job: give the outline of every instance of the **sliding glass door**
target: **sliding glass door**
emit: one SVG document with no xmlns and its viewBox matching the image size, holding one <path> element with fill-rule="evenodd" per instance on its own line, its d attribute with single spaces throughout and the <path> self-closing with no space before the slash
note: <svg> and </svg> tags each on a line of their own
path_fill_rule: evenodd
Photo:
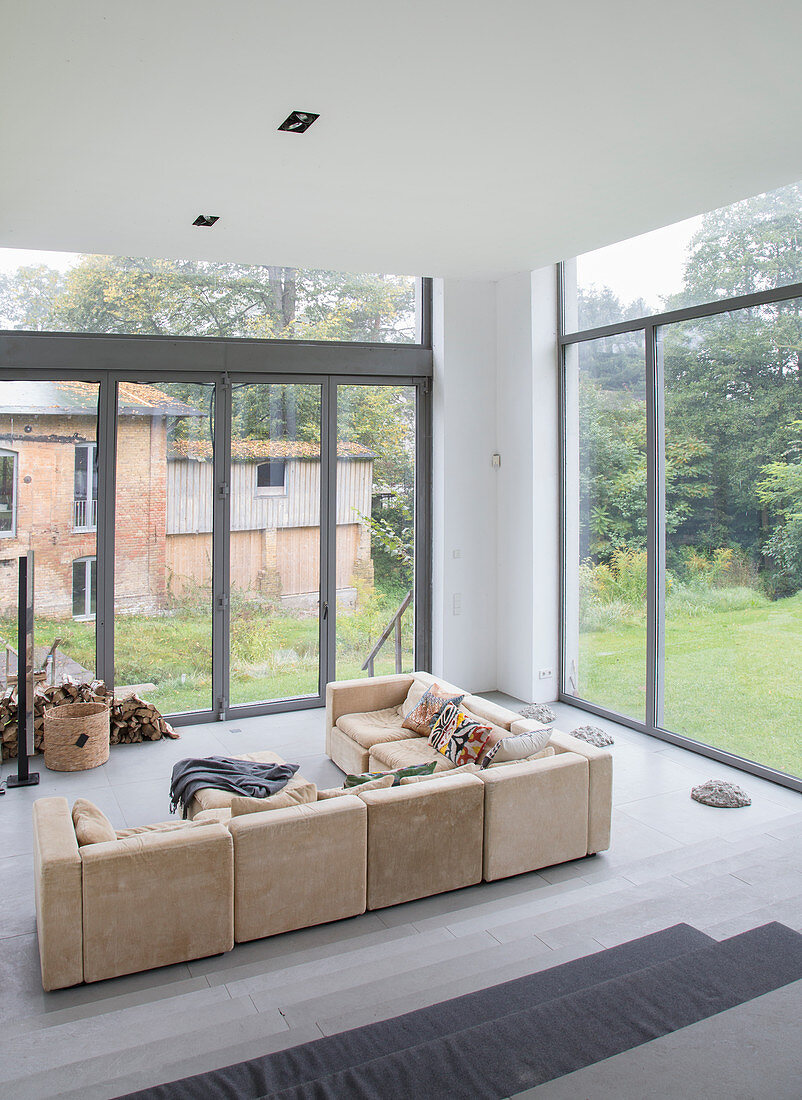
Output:
<svg viewBox="0 0 802 1100">
<path fill-rule="evenodd" d="M 230 576 L 230 685 L 228 697 L 231 706 L 319 696 L 320 691 L 321 525 L 321 413 L 321 384 L 271 382 L 233 383 L 231 402 L 229 564 Z"/>
<path fill-rule="evenodd" d="M 212 613 L 213 459 L 212 406 L 215 383 L 186 383 L 156 380 L 146 383 L 120 381 L 117 388 L 116 476 L 114 555 L 114 676 L 119 691 L 136 690 L 166 714 L 209 710 L 212 706 Z"/>
<path fill-rule="evenodd" d="M 414 668 L 416 485 L 416 390 L 414 386 L 358 384 L 337 386 L 336 561 L 336 676 L 341 679 L 408 671 Z"/>
</svg>

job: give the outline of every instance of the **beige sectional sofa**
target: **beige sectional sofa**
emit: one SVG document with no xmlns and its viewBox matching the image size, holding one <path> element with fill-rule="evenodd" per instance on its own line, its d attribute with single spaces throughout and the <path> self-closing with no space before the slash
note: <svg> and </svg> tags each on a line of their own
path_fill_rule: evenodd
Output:
<svg viewBox="0 0 802 1100">
<path fill-rule="evenodd" d="M 555 731 L 545 756 L 516 763 L 458 770 L 442 756 L 435 761 L 438 774 L 383 789 L 320 792 L 299 774 L 263 809 L 250 813 L 225 792 L 210 789 L 198 792 L 189 807 L 191 822 L 165 823 L 81 847 L 66 799 L 48 797 L 33 804 L 37 926 L 44 989 L 54 989 L 225 952 L 243 942 L 313 925 L 578 858 L 610 845 L 611 754 Z M 424 737 L 413 737 L 402 726 L 404 714 L 434 680 L 425 673 L 330 684 L 327 690 L 326 747 L 333 761 L 346 772 L 381 771 L 429 761 L 436 755 Z M 503 732 L 524 732 L 536 725 L 479 697 L 467 696 L 462 705 Z M 247 758 L 280 762 L 281 758 L 266 751 Z"/>
<path fill-rule="evenodd" d="M 548 742 L 555 755 L 510 765 L 494 764 L 478 773 L 484 788 L 484 879 L 488 880 L 516 874 L 606 850 L 609 846 L 612 802 L 612 754 L 555 729 Z M 405 717 L 430 685 L 438 683 L 443 690 L 461 694 L 460 688 L 423 672 L 332 683 L 327 686 L 326 753 L 346 773 L 390 770 L 434 761 L 437 772 L 452 770 L 454 765 L 431 747 L 425 737 L 417 736 L 402 726 Z M 461 705 L 471 714 L 505 734 L 517 735 L 543 726 L 520 715 L 480 697 L 466 693 Z"/>
</svg>

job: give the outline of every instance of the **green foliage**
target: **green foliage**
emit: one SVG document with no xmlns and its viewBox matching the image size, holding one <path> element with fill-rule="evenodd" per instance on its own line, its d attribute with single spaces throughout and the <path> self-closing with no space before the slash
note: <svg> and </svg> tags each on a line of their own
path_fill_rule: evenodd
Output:
<svg viewBox="0 0 802 1100">
<path fill-rule="evenodd" d="M 189 336 L 280 338 L 384 342 L 414 339 L 414 287 L 410 279 L 389 275 L 347 274 L 269 266 L 254 266 L 216 262 L 87 255 L 64 274 L 41 266 L 24 268 L 0 281 L 0 313 L 9 327 L 31 330 Z"/>
<path fill-rule="evenodd" d="M 714 551 L 732 548 L 744 573 L 743 586 L 781 597 L 802 589 L 802 489 L 799 482 L 802 403 L 802 303 L 794 300 L 668 326 L 662 330 L 665 383 L 667 554 L 672 569 L 683 575 L 686 550 L 713 562 Z M 646 508 L 645 400 L 642 338 L 625 334 L 580 345 L 580 555 L 593 563 L 608 562 L 617 549 L 645 547 Z M 798 184 L 706 215 L 689 246 L 682 291 L 663 304 L 675 308 L 802 281 L 802 186 Z M 643 302 L 621 304 L 607 288 L 585 290 L 580 302 L 583 326 L 644 313 Z M 789 444 L 789 425 L 798 440 Z"/>
</svg>

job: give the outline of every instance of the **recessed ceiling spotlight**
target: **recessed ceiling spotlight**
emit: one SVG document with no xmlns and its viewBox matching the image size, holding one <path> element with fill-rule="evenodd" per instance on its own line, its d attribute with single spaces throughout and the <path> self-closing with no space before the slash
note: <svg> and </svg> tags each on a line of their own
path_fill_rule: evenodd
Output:
<svg viewBox="0 0 802 1100">
<path fill-rule="evenodd" d="M 279 131 L 284 131 L 298 133 L 303 133 L 319 118 L 319 114 L 308 112 L 293 111 L 283 123 L 278 128 Z"/>
<path fill-rule="evenodd" d="M 195 226 L 204 227 L 211 227 L 219 220 L 219 216 L 205 215 L 201 214 L 191 223 Z"/>
</svg>

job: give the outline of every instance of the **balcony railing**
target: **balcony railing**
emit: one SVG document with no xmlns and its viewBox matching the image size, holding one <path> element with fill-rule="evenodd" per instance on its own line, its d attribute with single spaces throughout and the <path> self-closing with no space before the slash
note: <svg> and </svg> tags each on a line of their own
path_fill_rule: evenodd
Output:
<svg viewBox="0 0 802 1100">
<path fill-rule="evenodd" d="M 74 500 L 73 527 L 74 530 L 96 530 L 97 524 L 97 499 L 77 499 Z"/>
<path fill-rule="evenodd" d="M 402 643 L 401 620 L 412 600 L 413 592 L 409 591 L 368 656 L 362 667 L 370 677 L 374 677 L 374 661 L 390 635 L 394 633 L 395 653 L 395 670 L 399 675 L 402 671 Z"/>
</svg>

